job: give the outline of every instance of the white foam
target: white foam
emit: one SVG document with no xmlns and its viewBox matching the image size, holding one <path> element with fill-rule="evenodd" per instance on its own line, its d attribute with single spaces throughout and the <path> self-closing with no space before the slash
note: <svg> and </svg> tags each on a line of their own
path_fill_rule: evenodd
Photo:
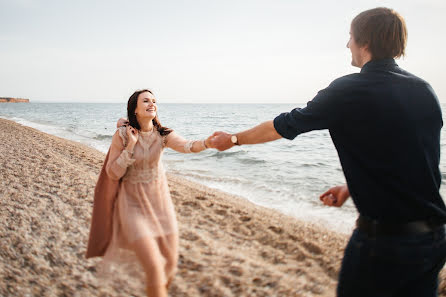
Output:
<svg viewBox="0 0 446 297">
<path fill-rule="evenodd" d="M 49 134 L 60 137 L 66 139 L 82 143 L 92 147 L 104 153 L 106 153 L 110 144 L 106 141 L 101 141 L 97 140 L 75 133 L 64 127 L 59 127 L 54 125 L 48 124 L 39 123 L 27 120 L 22 118 L 17 117 L 13 117 L 7 118 L 9 117 L 0 116 L 0 118 L 11 120 L 25 126 L 33 128 L 43 132 Z"/>
</svg>

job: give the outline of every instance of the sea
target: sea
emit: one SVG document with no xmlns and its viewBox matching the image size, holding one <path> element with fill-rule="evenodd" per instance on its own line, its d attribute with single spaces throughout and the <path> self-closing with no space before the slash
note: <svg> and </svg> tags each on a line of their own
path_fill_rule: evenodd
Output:
<svg viewBox="0 0 446 297">
<path fill-rule="evenodd" d="M 346 183 L 338 156 L 327 130 L 320 130 L 299 135 L 293 141 L 282 139 L 264 144 L 239 146 L 223 152 L 211 149 L 197 154 L 182 154 L 169 149 L 165 150 L 163 161 L 168 172 L 222 191 L 239 196 L 255 204 L 274 209 L 280 212 L 324 227 L 337 232 L 348 233 L 352 230 L 358 213 L 350 199 L 340 208 L 323 206 L 318 196 L 333 186 Z M 119 118 L 126 117 L 126 103 L 32 103 L 8 103 L 0 104 L 0 117 L 28 126 L 53 135 L 85 144 L 105 153 L 107 152 Z M 291 110 L 296 107 L 303 107 L 306 103 L 298 104 L 162 104 L 158 105 L 158 115 L 163 126 L 171 128 L 187 139 L 192 140 L 204 139 L 216 131 L 223 131 L 234 133 L 248 129 L 262 122 L 270 120 L 281 113 Z M 444 128 L 441 135 L 442 156 L 440 166 L 442 174 L 446 174 L 445 147 L 446 133 Z M 446 190 L 444 177 L 440 194 L 446 198 Z M 446 105 L 442 105 L 443 113 Z"/>
</svg>

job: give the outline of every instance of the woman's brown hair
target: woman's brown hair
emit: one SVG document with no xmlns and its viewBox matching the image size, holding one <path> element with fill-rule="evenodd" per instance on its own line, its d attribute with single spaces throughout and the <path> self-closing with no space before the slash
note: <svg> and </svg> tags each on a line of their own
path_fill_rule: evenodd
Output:
<svg viewBox="0 0 446 297">
<path fill-rule="evenodd" d="M 367 45 L 372 56 L 372 60 L 376 60 L 390 58 L 398 58 L 405 55 L 405 49 L 407 41 L 407 30 L 405 22 L 402 16 L 392 9 L 380 7 L 362 12 L 354 18 L 351 24 L 351 32 L 356 42 L 359 46 L 363 46 Z"/>
<path fill-rule="evenodd" d="M 136 117 L 135 112 L 137 106 L 138 98 L 141 93 L 148 92 L 154 95 L 152 91 L 148 89 L 141 89 L 143 90 L 138 90 L 133 93 L 130 97 L 128 101 L 127 109 L 127 113 L 130 126 L 134 127 L 135 129 L 140 130 L 140 126 L 138 122 Z M 153 120 L 152 121 L 155 128 L 159 131 L 160 135 L 164 136 L 167 135 L 173 131 L 173 130 L 163 126 L 161 124 L 157 114 Z"/>
</svg>

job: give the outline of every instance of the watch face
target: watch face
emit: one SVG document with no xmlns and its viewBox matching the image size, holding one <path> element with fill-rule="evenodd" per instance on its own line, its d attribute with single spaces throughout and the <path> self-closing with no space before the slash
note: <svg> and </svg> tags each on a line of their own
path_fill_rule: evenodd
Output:
<svg viewBox="0 0 446 297">
<path fill-rule="evenodd" d="M 236 135 L 232 135 L 231 138 L 231 142 L 235 144 L 237 143 L 237 136 Z"/>
</svg>

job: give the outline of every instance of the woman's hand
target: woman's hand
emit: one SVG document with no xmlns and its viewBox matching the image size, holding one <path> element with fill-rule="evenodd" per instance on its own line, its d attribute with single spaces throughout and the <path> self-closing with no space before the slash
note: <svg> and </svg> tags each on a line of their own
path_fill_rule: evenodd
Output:
<svg viewBox="0 0 446 297">
<path fill-rule="evenodd" d="M 132 152 L 133 152 L 133 149 L 138 139 L 138 131 L 129 125 L 126 128 L 127 137 L 128 139 L 128 143 L 126 147 L 126 149 Z"/>
<path fill-rule="evenodd" d="M 129 121 L 128 120 L 124 118 L 120 118 L 117 123 L 117 128 L 119 128 L 123 126 L 127 126 L 129 123 Z"/>
<path fill-rule="evenodd" d="M 212 141 L 213 135 L 212 135 L 210 136 L 204 141 L 205 143 L 206 148 L 216 148 L 213 145 L 211 139 Z"/>
<path fill-rule="evenodd" d="M 320 196 L 320 200 L 324 203 L 324 205 L 330 206 L 341 207 L 350 196 L 350 194 L 347 185 L 343 185 L 339 186 L 336 186 L 331 188 Z"/>
</svg>

